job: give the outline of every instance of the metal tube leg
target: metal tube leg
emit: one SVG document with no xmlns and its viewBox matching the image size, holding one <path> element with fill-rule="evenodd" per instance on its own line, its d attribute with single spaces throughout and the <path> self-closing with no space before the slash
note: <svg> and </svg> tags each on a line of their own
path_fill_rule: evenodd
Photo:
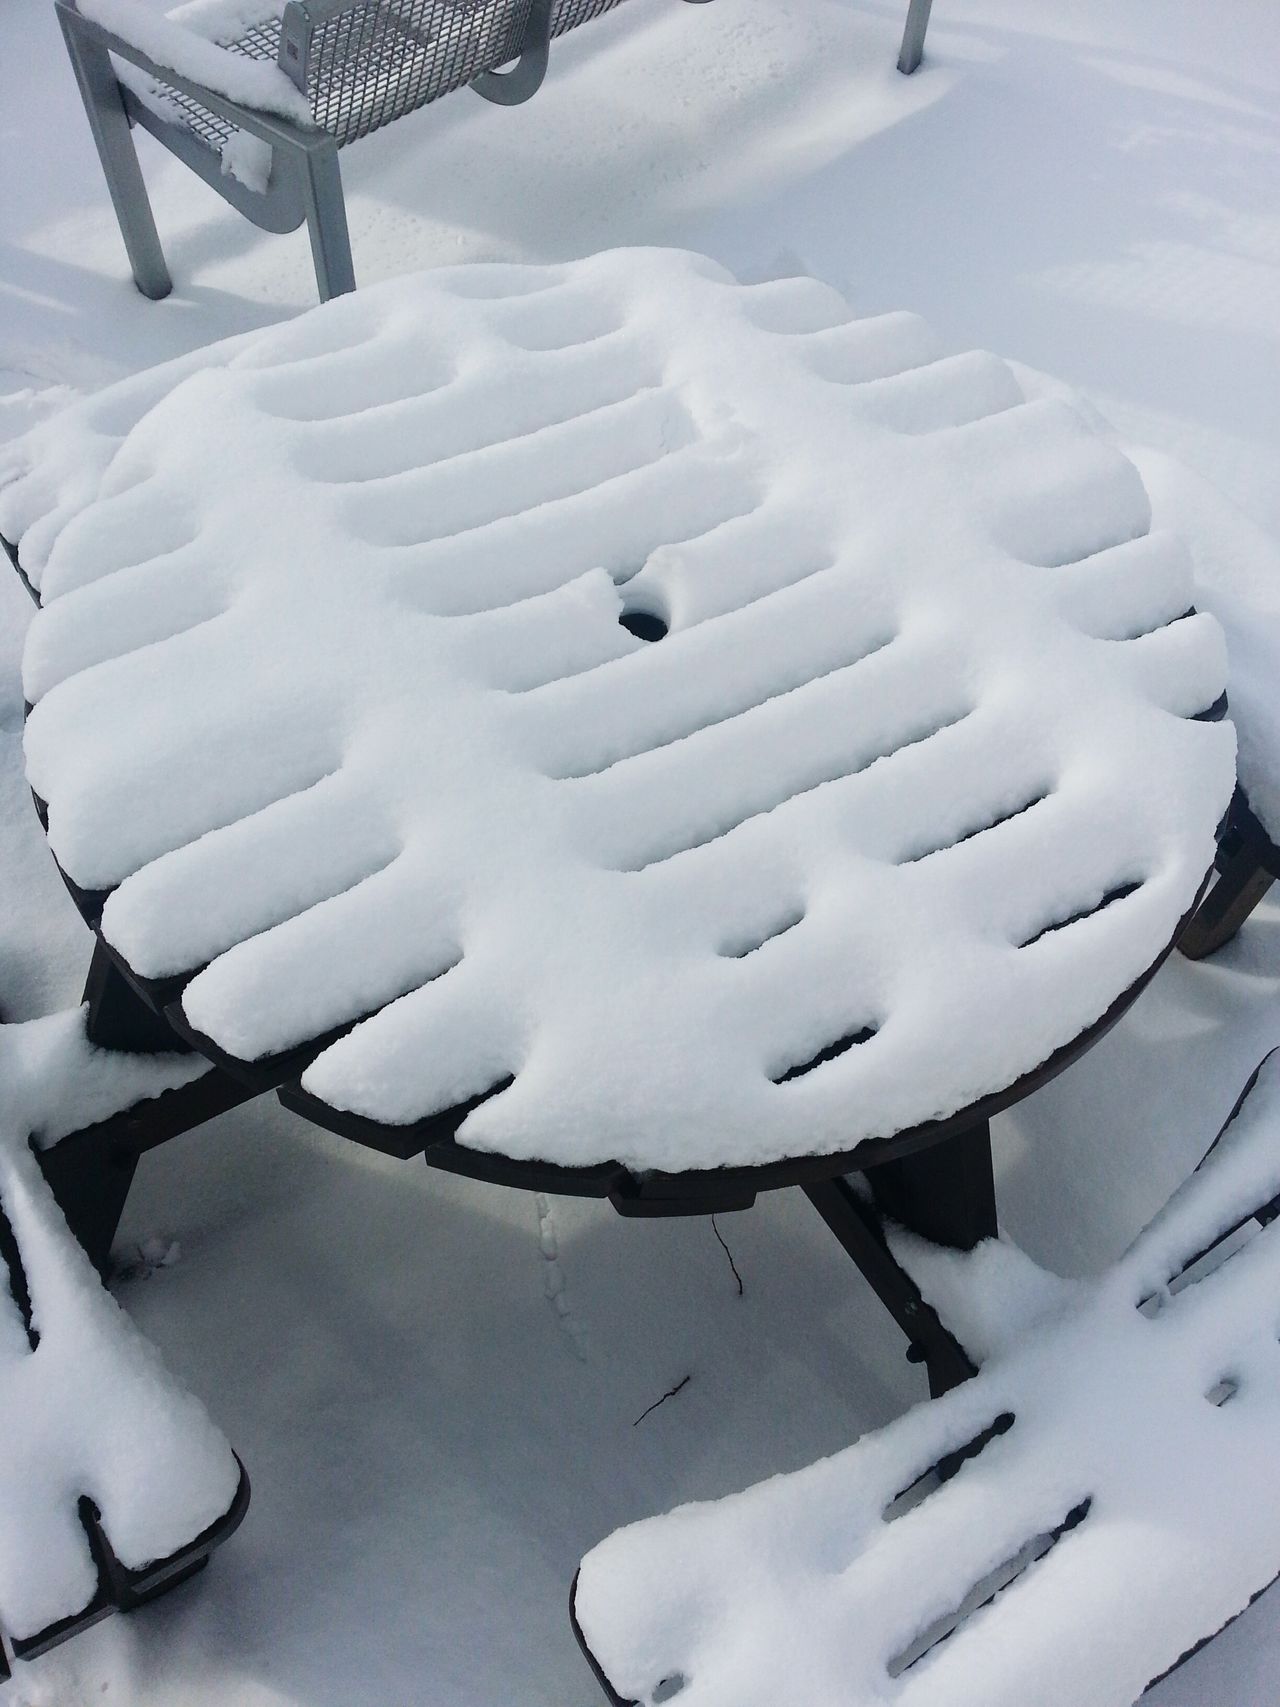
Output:
<svg viewBox="0 0 1280 1707">
<path fill-rule="evenodd" d="M 59 21 L 110 193 L 135 282 L 142 295 L 159 300 L 172 290 L 172 282 L 163 254 L 117 80 L 106 49 L 87 40 L 76 28 L 75 12 L 58 7 Z"/>
<path fill-rule="evenodd" d="M 356 288 L 342 184 L 336 144 L 328 139 L 314 147 L 300 151 L 297 163 L 320 300 L 325 301 Z"/>
<path fill-rule="evenodd" d="M 989 1125 L 984 1121 L 918 1153 L 879 1164 L 864 1171 L 872 1201 L 868 1201 L 847 1179 L 824 1180 L 802 1188 L 909 1340 L 908 1360 L 925 1363 L 931 1395 L 936 1398 L 975 1374 L 976 1366 L 894 1257 L 880 1222 L 883 1215 L 937 1243 L 965 1250 L 997 1232 Z"/>
<path fill-rule="evenodd" d="M 916 71 L 922 60 L 925 39 L 931 11 L 932 0 L 910 0 L 908 11 L 897 67 L 900 72 L 908 75 Z"/>
</svg>

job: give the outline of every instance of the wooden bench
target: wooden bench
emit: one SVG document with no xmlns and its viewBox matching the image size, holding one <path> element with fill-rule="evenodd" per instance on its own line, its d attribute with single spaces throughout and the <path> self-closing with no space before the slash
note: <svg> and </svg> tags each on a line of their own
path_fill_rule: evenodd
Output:
<svg viewBox="0 0 1280 1707">
<path fill-rule="evenodd" d="M 960 1255 L 890 1232 L 896 1254 L 983 1368 L 975 1378 L 826 1460 L 711 1504 L 691 1505 L 618 1531 L 584 1559 L 573 1593 L 574 1628 L 610 1702 L 687 1707 L 889 1707 L 1129 1707 L 1144 1688 L 1235 1617 L 1280 1572 L 1280 1490 L 1270 1473 L 1280 1421 L 1280 1352 L 1276 1340 L 1280 1242 L 1280 1052 L 1257 1071 L 1209 1157 L 1116 1266 L 1096 1281 L 1061 1282 L 1002 1241 Z M 992 1341 L 991 1320 L 1007 1324 Z"/>
<path fill-rule="evenodd" d="M 172 287 L 130 133 L 139 123 L 252 222 L 269 232 L 287 232 L 307 222 L 321 300 L 356 287 L 337 150 L 467 83 L 488 100 L 509 106 L 531 98 L 545 77 L 551 40 L 613 8 L 620 0 L 284 0 L 265 0 L 259 20 L 244 29 L 244 7 L 220 30 L 216 10 L 207 6 L 191 20 L 185 6 L 172 19 L 135 0 L 57 0 L 58 16 L 111 194 L 137 287 L 147 297 L 162 298 Z M 911 0 L 898 65 L 907 74 L 920 64 L 932 0 Z"/>
</svg>

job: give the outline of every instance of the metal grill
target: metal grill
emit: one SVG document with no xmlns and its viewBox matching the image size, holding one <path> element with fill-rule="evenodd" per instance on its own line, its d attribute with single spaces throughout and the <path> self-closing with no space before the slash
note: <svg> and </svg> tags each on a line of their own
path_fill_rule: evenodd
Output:
<svg viewBox="0 0 1280 1707">
<path fill-rule="evenodd" d="M 343 146 L 465 84 L 483 72 L 504 65 L 518 54 L 527 24 L 530 0 L 378 0 L 355 4 L 321 24 L 312 40 L 308 94 L 315 122 Z M 182 92 L 165 87 L 165 93 L 204 143 L 219 151 L 235 127 Z M 238 40 L 224 44 L 229 50 L 257 60 L 277 61 L 279 50 L 280 18 L 257 25 Z M 560 36 L 617 5 L 620 0 L 557 0 L 552 17 L 552 35 Z"/>
<path fill-rule="evenodd" d="M 620 0 L 558 0 L 553 12 L 552 35 L 558 36 L 599 15 L 617 5 Z"/>
<path fill-rule="evenodd" d="M 183 92 L 162 84 L 162 91 L 168 101 L 178 108 L 198 138 L 218 153 L 237 128 L 228 120 L 213 112 Z M 280 20 L 278 16 L 255 26 L 237 41 L 225 44 L 230 50 L 250 58 L 276 62 L 279 50 Z"/>
<path fill-rule="evenodd" d="M 529 9 L 527 0 L 388 0 L 384 3 L 353 6 L 324 24 L 313 39 L 309 92 L 315 121 L 342 146 L 458 87 L 518 53 Z"/>
</svg>

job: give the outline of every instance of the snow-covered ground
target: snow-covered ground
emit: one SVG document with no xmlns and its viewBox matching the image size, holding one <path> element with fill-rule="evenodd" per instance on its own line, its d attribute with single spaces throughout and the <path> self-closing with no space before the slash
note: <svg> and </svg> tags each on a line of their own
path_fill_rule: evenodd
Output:
<svg viewBox="0 0 1280 1707">
<path fill-rule="evenodd" d="M 143 1160 L 123 1238 L 179 1240 L 183 1257 L 121 1287 L 120 1297 L 225 1428 L 255 1479 L 250 1518 L 204 1578 L 149 1616 L 101 1625 L 6 1686 L 14 1703 L 339 1707 L 591 1702 L 596 1696 L 567 1627 L 567 1588 L 578 1556 L 619 1522 L 805 1463 L 896 1414 L 923 1390 L 894 1333 L 798 1193 L 719 1220 L 744 1288 L 706 1222 L 626 1223 L 604 1208 L 477 1187 L 332 1140 L 263 1100 Z M 938 0 L 926 67 L 911 81 L 893 71 L 902 8 L 885 0 L 635 0 L 559 46 L 547 88 L 528 107 L 499 111 L 464 93 L 368 140 L 343 156 L 360 281 L 466 258 L 562 259 L 615 243 L 672 242 L 706 250 L 748 279 L 805 269 L 833 282 L 862 310 L 919 309 L 955 348 L 982 344 L 1086 390 L 1123 433 L 1181 457 L 1220 488 L 1249 521 L 1280 535 L 1280 72 L 1268 0 L 1065 0 L 1051 9 L 1008 0 Z M 297 312 L 313 294 L 306 235 L 263 237 L 143 137 L 141 150 L 178 289 L 159 306 L 134 293 L 48 0 L 6 0 L 0 15 L 0 434 L 7 437 L 82 392 L 168 356 Z M 997 1127 L 1005 1225 L 1039 1260 L 1078 1273 L 1111 1259 L 1199 1156 L 1253 1064 L 1280 1039 L 1280 909 L 1266 908 L 1210 966 L 1175 961 L 1105 1043 Z M 0 1012 L 23 1019 L 75 1001 L 89 945 L 49 863 L 21 781 L 18 674 L 25 596 L 0 578 L 0 861 L 6 897 Z M 1150 1697 L 1160 1707 L 1252 1707 L 1273 1697 L 1280 1605 L 1273 1594 Z M 639 1423 L 641 1412 L 688 1375 L 686 1387 Z"/>
</svg>

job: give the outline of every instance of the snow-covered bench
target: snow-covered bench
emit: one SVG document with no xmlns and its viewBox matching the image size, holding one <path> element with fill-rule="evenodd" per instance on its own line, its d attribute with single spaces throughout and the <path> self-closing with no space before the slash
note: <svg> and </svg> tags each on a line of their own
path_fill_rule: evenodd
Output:
<svg viewBox="0 0 1280 1707">
<path fill-rule="evenodd" d="M 252 222 L 273 233 L 308 225 L 321 299 L 355 288 L 337 149 L 466 84 L 500 105 L 527 100 L 543 82 L 551 40 L 614 7 L 620 0 L 189 0 L 168 13 L 143 0 L 57 0 L 57 10 L 138 287 L 147 297 L 163 297 L 172 287 L 129 131 L 140 123 Z M 932 0 L 911 0 L 898 68 L 913 72 L 920 62 Z"/>
<path fill-rule="evenodd" d="M 618 1531 L 585 1558 L 573 1591 L 575 1628 L 612 1702 L 718 1707 L 1129 1707 L 1146 1685 L 1224 1625 L 1280 1573 L 1280 1480 L 1274 1475 L 1280 1411 L 1280 1055 L 1269 1056 L 1208 1159 L 1113 1269 L 1094 1282 L 1065 1282 L 1038 1269 L 1013 1246 L 992 1241 L 963 1256 L 897 1233 L 895 1251 L 983 1368 L 976 1378 L 829 1459 L 711 1504 L 691 1505 Z"/>
<path fill-rule="evenodd" d="M 248 1503 L 248 1481 L 232 1451 L 196 1399 L 179 1386 L 102 1285 L 59 1210 L 41 1165 L 57 1156 L 59 1144 L 106 1131 L 132 1111 L 181 1092 L 208 1069 L 192 1057 L 158 1057 L 97 1049 L 85 1037 L 86 1008 L 0 1028 L 0 1679 L 9 1676 L 7 1655 L 30 1659 L 114 1610 L 130 1610 L 165 1592 L 197 1570 L 238 1524 Z"/>
</svg>

